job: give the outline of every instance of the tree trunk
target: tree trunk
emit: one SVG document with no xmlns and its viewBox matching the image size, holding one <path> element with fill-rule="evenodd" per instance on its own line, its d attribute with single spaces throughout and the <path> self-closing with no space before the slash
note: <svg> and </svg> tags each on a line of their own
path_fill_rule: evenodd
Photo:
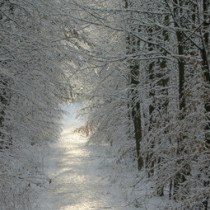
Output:
<svg viewBox="0 0 210 210">
<path fill-rule="evenodd" d="M 178 63 L 179 81 L 179 102 L 180 116 L 180 120 L 183 120 L 184 118 L 184 113 L 186 104 L 184 96 L 185 78 L 185 63 L 183 59 L 178 59 Z M 180 56 L 184 55 L 184 44 L 183 46 L 184 37 L 182 31 L 180 31 L 179 26 L 176 21 L 175 24 L 175 28 L 177 28 L 176 35 L 177 42 L 178 46 L 178 55 Z M 183 172 L 182 174 L 182 170 L 176 174 L 174 180 L 174 193 L 175 199 L 178 199 L 178 193 L 179 195 L 178 189 L 179 191 L 179 185 L 185 181 L 185 176 Z M 174 6 L 174 16 L 178 18 L 179 18 L 182 13 L 182 3 L 177 1 L 178 0 L 173 0 Z M 180 136 L 178 140 L 177 141 L 178 146 L 177 147 L 177 154 L 178 160 L 182 154 L 183 149 L 183 145 L 184 137 L 182 133 L 180 133 Z M 179 159 L 178 162 L 179 165 L 181 163 Z"/>
<path fill-rule="evenodd" d="M 210 98 L 209 94 L 210 82 L 210 65 L 209 60 L 210 58 L 208 58 L 210 55 L 210 19 L 209 14 L 210 4 L 209 0 L 203 0 L 203 20 L 204 18 L 203 27 L 203 32 L 204 30 L 203 39 L 203 47 L 201 51 L 201 55 L 203 62 L 202 61 L 204 73 L 204 77 L 207 84 L 207 93 L 205 93 L 206 96 L 205 109 L 207 116 L 210 111 Z M 209 149 L 210 147 L 210 118 L 207 118 L 207 124 L 205 128 L 205 134 L 206 148 Z M 208 208 L 208 203 L 209 197 L 207 194 L 204 203 L 203 201 L 204 209 L 207 210 Z M 210 182 L 208 181 L 204 181 L 204 187 L 208 187 L 208 186 Z M 209 179 L 210 179 L 210 177 L 206 177 Z"/>
<path fill-rule="evenodd" d="M 142 132 L 141 113 L 141 109 L 140 102 L 138 99 L 138 93 L 137 89 L 136 89 L 139 83 L 139 70 L 140 64 L 139 66 L 139 61 L 135 60 L 135 58 L 132 58 L 128 60 L 128 62 L 130 70 L 130 84 L 131 88 L 130 93 L 132 102 L 131 105 L 132 106 L 131 111 L 132 118 L 134 126 L 135 139 L 136 143 L 137 161 L 138 165 L 138 169 L 141 170 L 143 166 L 143 159 L 141 155 L 141 148 L 140 144 L 142 140 Z M 135 32 L 136 28 L 136 27 L 132 25 L 132 21 L 129 25 L 130 27 L 130 31 L 126 32 L 126 44 L 127 52 L 125 52 L 129 55 L 135 53 L 137 48 L 138 48 L 140 43 L 139 42 L 133 34 Z M 125 0 L 125 9 L 126 9 L 130 8 L 132 4 L 129 0 Z"/>
</svg>

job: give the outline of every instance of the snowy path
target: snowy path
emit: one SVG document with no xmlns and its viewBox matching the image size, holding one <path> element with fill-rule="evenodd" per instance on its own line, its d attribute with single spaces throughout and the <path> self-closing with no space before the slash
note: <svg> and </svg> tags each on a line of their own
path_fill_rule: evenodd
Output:
<svg viewBox="0 0 210 210">
<path fill-rule="evenodd" d="M 74 118 L 74 121 L 68 120 L 68 124 L 65 128 L 60 141 L 51 145 L 51 147 L 46 155 L 44 165 L 44 171 L 47 176 L 51 178 L 52 182 L 46 185 L 43 192 L 40 194 L 39 205 L 36 209 L 43 210 L 79 210 L 98 209 L 96 210 L 105 209 L 122 209 L 127 210 L 132 208 L 126 207 L 126 202 L 120 187 L 117 183 L 110 183 L 110 174 L 102 163 L 109 158 L 106 151 L 105 146 L 86 146 L 87 138 L 78 134 L 72 132 L 76 122 Z"/>
</svg>

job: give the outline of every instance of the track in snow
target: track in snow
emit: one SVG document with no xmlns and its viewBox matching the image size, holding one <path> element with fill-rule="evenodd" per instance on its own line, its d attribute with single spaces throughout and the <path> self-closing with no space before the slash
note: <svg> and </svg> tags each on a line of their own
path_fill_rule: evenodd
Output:
<svg viewBox="0 0 210 210">
<path fill-rule="evenodd" d="M 109 158 L 107 154 L 106 147 L 102 145 L 98 146 L 87 146 L 87 138 L 78 134 L 72 133 L 76 126 L 77 128 L 83 122 L 75 119 L 75 114 L 70 117 L 66 117 L 64 129 L 61 140 L 59 142 L 52 144 L 46 155 L 44 163 L 44 171 L 47 176 L 51 178 L 51 183 L 45 185 L 44 189 L 40 196 L 38 207 L 35 208 L 38 210 L 79 210 L 98 209 L 96 210 L 105 209 L 122 209 L 126 210 L 134 208 L 126 207 L 126 202 L 119 185 L 110 182 L 110 174 L 103 163 Z M 71 105 L 69 112 L 76 113 L 77 105 Z"/>
</svg>

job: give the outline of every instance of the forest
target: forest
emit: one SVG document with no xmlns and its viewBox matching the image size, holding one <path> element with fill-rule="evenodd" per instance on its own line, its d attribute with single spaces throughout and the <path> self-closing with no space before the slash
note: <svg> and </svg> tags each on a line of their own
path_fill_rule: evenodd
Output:
<svg viewBox="0 0 210 210">
<path fill-rule="evenodd" d="M 41 155 L 49 145 L 60 138 L 62 129 L 61 123 L 64 113 L 62 106 L 80 100 L 86 102 L 80 113 L 88 115 L 85 127 L 90 145 L 107 144 L 114 158 L 111 164 L 122 167 L 124 171 L 136 170 L 138 176 L 133 187 L 137 192 L 140 186 L 146 183 L 151 185 L 150 190 L 143 195 L 143 199 L 147 197 L 164 198 L 165 201 L 160 209 L 195 210 L 206 210 L 210 208 L 210 98 L 210 0 L 205 0 L 53 0 L 0 0 L 0 210 L 17 210 L 32 209 L 31 204 L 36 197 L 38 186 L 42 186 L 48 179 L 42 172 L 42 160 Z M 142 197 L 136 193 L 133 198 L 133 209 L 147 209 L 140 206 Z"/>
</svg>

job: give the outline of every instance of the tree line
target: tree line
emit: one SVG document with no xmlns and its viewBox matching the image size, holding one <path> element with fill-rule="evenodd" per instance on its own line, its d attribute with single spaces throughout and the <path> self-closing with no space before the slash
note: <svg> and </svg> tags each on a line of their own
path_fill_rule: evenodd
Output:
<svg viewBox="0 0 210 210">
<path fill-rule="evenodd" d="M 0 3 L 0 172 L 0 209 L 31 209 L 32 202 L 37 195 L 36 188 L 47 182 L 47 177 L 43 174 L 42 167 L 43 161 L 41 157 L 48 142 L 58 139 L 60 135 L 60 127 L 59 125 L 62 112 L 59 105 L 70 99 L 71 88 L 66 68 L 62 67 L 67 59 L 67 49 L 61 41 L 65 40 L 63 28 L 66 20 L 53 15 L 62 9 L 55 1 L 49 1 L 45 2 L 41 1 L 9 0 L 1 0 Z"/>
<path fill-rule="evenodd" d="M 154 2 L 145 0 L 103 1 L 89 1 L 85 3 L 78 0 L 71 3 L 77 8 L 76 12 L 79 18 L 80 24 L 83 28 L 80 33 L 88 38 L 90 44 L 81 43 L 84 59 L 88 62 L 83 65 L 84 70 L 77 73 L 82 77 L 87 73 L 86 80 L 84 84 L 89 89 L 84 91 L 89 102 L 89 123 L 94 131 L 91 140 L 95 142 L 102 141 L 109 142 L 111 146 L 121 148 L 116 154 L 119 158 L 123 154 L 135 156 L 131 148 L 135 148 L 137 167 L 141 175 L 147 177 L 153 184 L 153 194 L 159 196 L 166 196 L 175 202 L 173 208 L 184 209 L 209 209 L 209 163 L 210 123 L 210 23 L 209 15 L 210 5 L 208 0 L 183 1 L 175 0 L 159 0 Z"/>
</svg>

